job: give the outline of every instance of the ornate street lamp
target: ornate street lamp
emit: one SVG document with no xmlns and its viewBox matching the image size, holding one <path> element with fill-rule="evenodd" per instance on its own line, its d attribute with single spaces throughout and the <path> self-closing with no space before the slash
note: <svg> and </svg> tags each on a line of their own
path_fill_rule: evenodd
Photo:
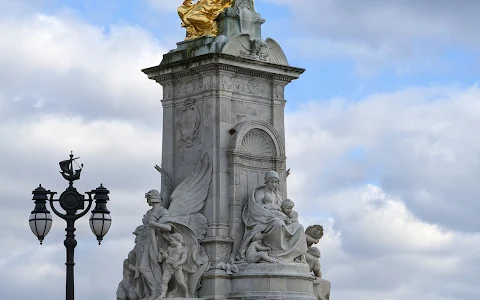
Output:
<svg viewBox="0 0 480 300">
<path fill-rule="evenodd" d="M 61 173 L 64 178 L 69 181 L 69 185 L 64 192 L 60 195 L 59 199 L 54 199 L 55 192 L 48 191 L 40 185 L 32 192 L 35 207 L 30 216 L 29 221 L 30 228 L 42 244 L 43 240 L 50 230 L 52 225 L 52 218 L 50 212 L 45 205 L 48 199 L 51 208 L 55 214 L 63 219 L 67 222 L 66 232 L 66 238 L 64 242 L 66 249 L 66 300 L 74 300 L 74 249 L 77 244 L 74 232 L 76 230 L 74 226 L 75 221 L 89 212 L 89 211 L 95 199 L 95 207 L 92 211 L 89 222 L 92 231 L 97 238 L 99 245 L 110 227 L 112 219 L 106 205 L 109 200 L 108 196 L 109 192 L 102 184 L 96 189 L 86 193 L 88 198 L 78 192 L 73 185 L 74 181 L 79 179 L 83 164 L 77 169 L 73 171 L 73 164 L 76 159 L 71 152 L 70 159 L 60 162 Z M 65 213 L 58 212 L 54 204 L 57 201 Z M 85 202 L 88 202 L 87 207 L 85 210 Z"/>
</svg>

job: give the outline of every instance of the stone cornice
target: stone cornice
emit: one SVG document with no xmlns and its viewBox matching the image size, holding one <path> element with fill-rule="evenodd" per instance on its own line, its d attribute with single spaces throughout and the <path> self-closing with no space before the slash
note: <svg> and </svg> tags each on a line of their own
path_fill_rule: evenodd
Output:
<svg viewBox="0 0 480 300">
<path fill-rule="evenodd" d="M 222 53 L 211 53 L 176 62 L 143 69 L 142 70 L 149 78 L 154 80 L 159 83 L 189 76 L 203 74 L 210 71 L 216 72 L 221 71 L 226 71 L 255 77 L 288 82 L 298 78 L 305 70 L 305 69 L 251 60 Z"/>
</svg>

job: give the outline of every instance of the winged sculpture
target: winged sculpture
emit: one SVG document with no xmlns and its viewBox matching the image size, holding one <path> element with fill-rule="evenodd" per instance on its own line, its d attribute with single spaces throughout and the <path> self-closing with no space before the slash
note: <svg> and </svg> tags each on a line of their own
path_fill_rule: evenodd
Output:
<svg viewBox="0 0 480 300">
<path fill-rule="evenodd" d="M 162 184 L 161 193 L 154 189 L 144 194 L 151 209 L 146 212 L 142 220 L 142 224 L 135 229 L 135 247 L 130 253 L 124 265 L 124 277 L 117 290 L 117 300 L 155 300 L 165 298 L 184 298 L 195 297 L 201 276 L 210 268 L 210 261 L 199 241 L 205 237 L 207 226 L 207 220 L 201 212 L 207 197 L 212 177 L 212 168 L 207 152 L 199 159 L 192 173 L 188 176 L 175 188 L 172 181 L 164 169 L 155 164 L 155 168 L 162 174 Z"/>
</svg>

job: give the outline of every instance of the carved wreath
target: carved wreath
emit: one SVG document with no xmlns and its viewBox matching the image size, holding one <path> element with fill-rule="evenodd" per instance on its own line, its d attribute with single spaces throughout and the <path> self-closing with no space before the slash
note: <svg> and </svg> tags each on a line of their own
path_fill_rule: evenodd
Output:
<svg viewBox="0 0 480 300">
<path fill-rule="evenodd" d="M 180 147 L 184 145 L 189 148 L 193 146 L 193 143 L 198 140 L 198 136 L 200 124 L 201 115 L 199 109 L 195 104 L 193 99 L 189 99 L 185 101 L 184 106 L 180 113 L 179 117 L 177 119 L 177 126 L 179 129 L 181 135 L 178 147 Z"/>
</svg>

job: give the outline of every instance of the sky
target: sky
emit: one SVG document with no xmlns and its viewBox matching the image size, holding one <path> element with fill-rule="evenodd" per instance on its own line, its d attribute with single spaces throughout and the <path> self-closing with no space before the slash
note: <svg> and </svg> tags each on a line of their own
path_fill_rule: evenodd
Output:
<svg viewBox="0 0 480 300">
<path fill-rule="evenodd" d="M 480 2 L 475 0 L 389 0 L 255 0 L 256 10 L 267 20 L 262 29 L 263 38 L 272 37 L 282 46 L 291 65 L 307 70 L 286 88 L 286 142 L 287 164 L 291 171 L 288 181 L 289 198 L 294 200 L 302 225 L 322 224 L 326 234 L 319 243 L 323 277 L 332 282 L 332 300 L 475 300 L 480 298 L 480 148 L 480 86 L 480 41 L 478 37 Z M 122 275 L 122 262 L 133 245 L 133 231 L 148 208 L 143 196 L 146 191 L 160 187 L 160 177 L 152 165 L 161 163 L 162 87 L 149 79 L 139 70 L 160 64 L 163 55 L 186 36 L 175 11 L 181 1 L 167 0 L 57 0 L 0 0 L 0 239 L 0 293 L 5 300 L 59 300 L 64 298 L 65 276 L 64 221 L 54 215 L 53 226 L 41 247 L 29 228 L 27 219 L 34 207 L 31 192 L 39 185 L 60 193 L 67 185 L 58 173 L 58 162 L 67 158 L 72 149 L 84 165 L 81 180 L 75 184 L 79 191 L 90 191 L 103 183 L 111 192 L 109 205 L 114 223 L 100 247 L 89 228 L 87 216 L 77 221 L 76 276 L 76 298 L 94 300 L 113 299 Z"/>
</svg>

